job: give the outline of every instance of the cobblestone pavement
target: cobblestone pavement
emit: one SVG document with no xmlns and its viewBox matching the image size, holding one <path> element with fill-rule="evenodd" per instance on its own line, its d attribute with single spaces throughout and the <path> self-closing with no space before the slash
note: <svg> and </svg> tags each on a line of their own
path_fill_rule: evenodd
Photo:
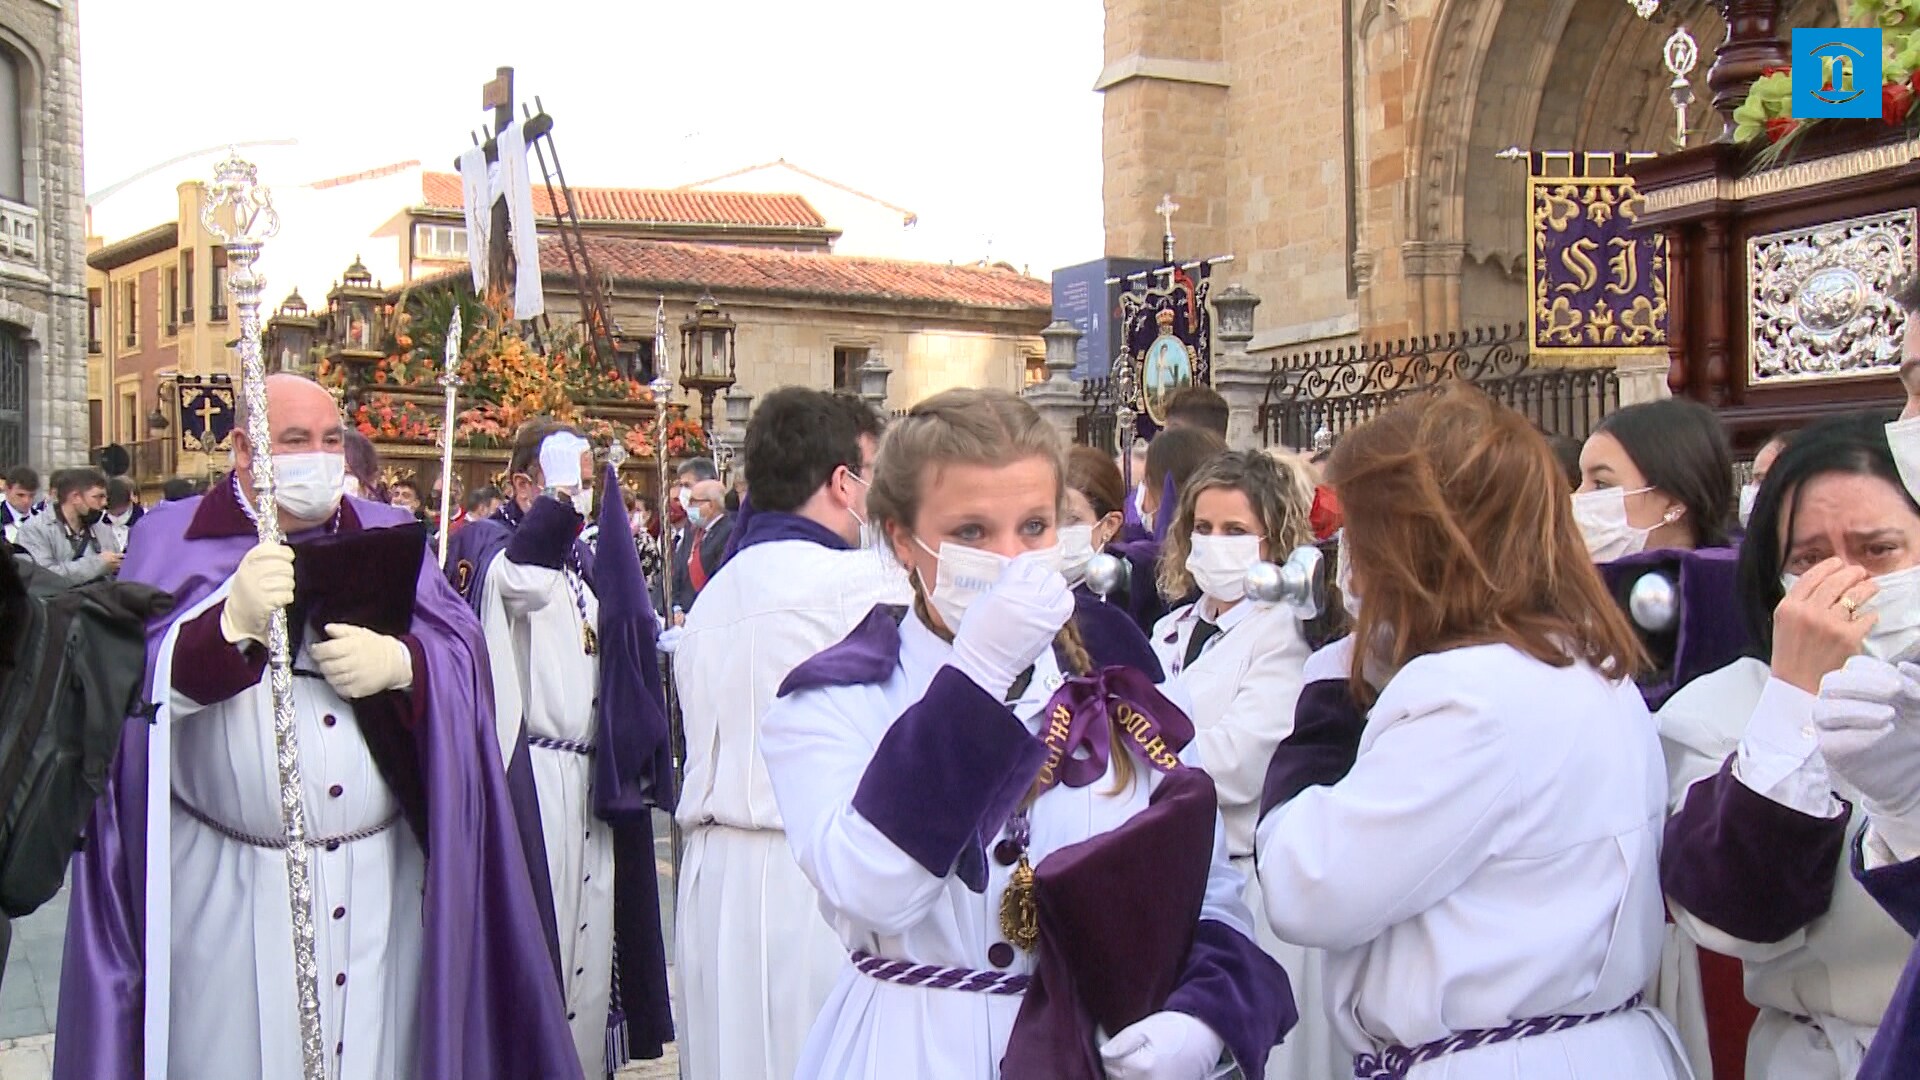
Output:
<svg viewBox="0 0 1920 1080">
<path fill-rule="evenodd" d="M 38 911 L 13 923 L 13 937 L 4 973 L 0 978 L 0 1080 L 50 1080 L 61 960 L 67 916 L 67 895 L 64 889 Z M 671 944 L 674 894 L 668 818 L 656 813 L 656 855 L 662 895 L 663 932 Z M 679 1075 L 677 1048 L 669 1046 L 664 1057 L 657 1061 L 635 1063 L 619 1071 L 616 1080 L 672 1080 Z"/>
</svg>

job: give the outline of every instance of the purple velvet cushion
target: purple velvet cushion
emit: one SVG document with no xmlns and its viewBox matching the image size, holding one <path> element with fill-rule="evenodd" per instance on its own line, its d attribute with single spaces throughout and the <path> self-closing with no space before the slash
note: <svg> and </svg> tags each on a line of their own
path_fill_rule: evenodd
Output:
<svg viewBox="0 0 1920 1080">
<path fill-rule="evenodd" d="M 290 619 L 290 627 L 323 627 L 336 623 L 361 627 L 391 637 L 402 637 L 412 629 L 420 569 L 426 552 L 426 533 L 416 524 L 317 535 L 293 543 L 296 597 Z"/>
<path fill-rule="evenodd" d="M 1217 802 L 1212 779 L 1199 769 L 1179 769 L 1161 779 L 1149 808 L 1115 829 L 1049 854 L 1035 870 L 1035 893 L 1040 925 L 1034 979 L 1018 1014 L 1001 1067 L 1003 1080 L 1101 1080 L 1103 1074 L 1093 1041 L 1096 1027 L 1112 1034 L 1164 1008 L 1185 976 L 1210 873 Z"/>
</svg>

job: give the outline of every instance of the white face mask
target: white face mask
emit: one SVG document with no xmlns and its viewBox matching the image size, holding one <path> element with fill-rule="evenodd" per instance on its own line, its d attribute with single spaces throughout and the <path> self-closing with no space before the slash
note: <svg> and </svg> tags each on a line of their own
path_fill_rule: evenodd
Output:
<svg viewBox="0 0 1920 1080">
<path fill-rule="evenodd" d="M 957 632 L 966 612 L 974 600 L 994 586 L 1011 560 L 997 553 L 943 541 L 936 553 L 916 536 L 913 541 L 925 552 L 939 560 L 935 585 L 928 593 L 928 599 L 950 632 Z M 923 577 L 920 586 L 926 589 Z"/>
<path fill-rule="evenodd" d="M 1077 586 L 1084 581 L 1087 567 L 1095 552 L 1092 538 L 1093 526 L 1089 524 L 1058 527 L 1057 532 L 1061 554 L 1061 571 L 1070 585 Z"/>
<path fill-rule="evenodd" d="M 1863 653 L 1889 663 L 1914 660 L 1920 653 L 1920 565 L 1873 578 L 1879 592 L 1859 610 L 1876 614 L 1879 618 L 1863 644 Z M 1799 579 L 1799 575 L 1783 574 L 1782 587 L 1790 593 Z"/>
<path fill-rule="evenodd" d="M 1231 603 L 1244 599 L 1247 573 L 1260 558 L 1261 536 L 1195 535 L 1191 537 L 1191 548 L 1185 565 L 1204 595 L 1220 602 Z"/>
<path fill-rule="evenodd" d="M 1574 519 L 1582 535 L 1591 559 L 1597 563 L 1609 562 L 1643 552 L 1653 528 L 1635 528 L 1630 524 L 1626 507 L 1626 497 L 1652 491 L 1651 486 L 1632 490 L 1609 488 L 1575 494 L 1571 497 Z M 1681 511 L 1677 507 L 1662 520 L 1663 525 L 1678 519 Z"/>
<path fill-rule="evenodd" d="M 303 521 L 316 522 L 325 520 L 334 513 L 343 495 L 346 477 L 344 454 L 327 452 L 276 455 L 273 462 L 275 477 L 275 500 L 280 509 L 292 517 Z"/>
<path fill-rule="evenodd" d="M 854 510 L 850 502 L 847 509 L 857 524 L 859 533 L 858 547 L 862 550 L 871 550 L 880 547 L 880 533 L 868 520 L 863 518 L 858 511 Z M 864 488 L 870 488 L 870 483 L 857 473 L 849 469 L 848 476 Z"/>
<path fill-rule="evenodd" d="M 682 488 L 677 491 L 676 497 L 677 501 L 683 510 L 690 510 L 692 499 L 690 488 Z"/>
<path fill-rule="evenodd" d="M 1361 599 L 1352 586 L 1351 564 L 1342 529 L 1339 535 L 1336 554 L 1335 585 L 1341 596 L 1342 604 L 1350 619 L 1357 620 L 1360 613 Z"/>
<path fill-rule="evenodd" d="M 1742 487 L 1739 497 L 1738 512 L 1738 521 L 1744 529 L 1749 523 L 1757 497 L 1759 487 L 1757 483 L 1749 482 Z"/>
</svg>

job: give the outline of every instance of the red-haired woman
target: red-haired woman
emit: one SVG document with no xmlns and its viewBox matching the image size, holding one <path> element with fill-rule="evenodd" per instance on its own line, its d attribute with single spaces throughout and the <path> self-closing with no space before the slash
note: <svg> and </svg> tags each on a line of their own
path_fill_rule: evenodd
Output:
<svg viewBox="0 0 1920 1080">
<path fill-rule="evenodd" d="M 1632 677 L 1641 661 L 1640 643 L 1590 565 L 1553 452 L 1524 418 L 1470 387 L 1458 386 L 1398 406 L 1341 440 L 1328 469 L 1346 514 L 1345 553 L 1358 615 L 1347 665 L 1350 688 L 1369 711 L 1355 761 L 1336 783 L 1307 787 L 1271 810 L 1258 828 L 1258 864 L 1266 915 L 1281 940 L 1327 949 L 1327 1008 L 1362 1077 L 1563 1080 L 1689 1076 L 1669 1023 L 1640 999 L 1659 962 L 1665 928 L 1657 865 L 1665 810 L 1665 774 L 1659 739 Z"/>
</svg>

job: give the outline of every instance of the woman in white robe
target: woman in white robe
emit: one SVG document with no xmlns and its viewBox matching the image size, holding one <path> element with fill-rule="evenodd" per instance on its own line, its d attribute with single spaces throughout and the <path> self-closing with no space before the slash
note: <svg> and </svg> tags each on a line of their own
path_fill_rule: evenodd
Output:
<svg viewBox="0 0 1920 1080">
<path fill-rule="evenodd" d="M 1427 1080 L 1610 1080 L 1688 1077 L 1672 1027 L 1640 997 L 1657 967 L 1664 934 L 1657 868 L 1665 779 L 1655 731 L 1631 676 L 1641 653 L 1632 630 L 1590 567 L 1554 455 L 1524 418 L 1463 384 L 1403 404 L 1341 439 L 1328 468 L 1345 513 L 1344 555 L 1358 612 L 1349 678 L 1355 697 L 1370 706 L 1353 768 L 1330 786 L 1309 786 L 1269 812 L 1258 828 L 1257 857 L 1266 916 L 1281 939 L 1327 950 L 1327 993 L 1335 1030 L 1355 1059 L 1355 1076 Z"/>
<path fill-rule="evenodd" d="M 1058 567 L 1055 526 L 1063 489 L 1057 437 L 1029 406 L 999 391 L 960 390 L 926 400 L 887 433 L 868 502 L 873 519 L 910 575 L 917 599 L 898 626 L 880 609 L 851 638 L 798 669 L 764 723 L 762 749 L 796 859 L 821 896 L 822 909 L 857 962 L 845 968 L 804 1049 L 798 1077 L 952 1080 L 997 1078 L 1023 1005 L 1019 995 L 891 981 L 873 973 L 873 962 L 940 967 L 969 986 L 1023 979 L 1035 970 L 1034 955 L 1010 942 L 1001 902 L 1015 877 L 1055 852 L 1116 829 L 1145 811 L 1168 770 L 1181 768 L 1157 735 L 1134 751 L 1117 728 L 1098 732 L 1109 756 L 1099 776 L 1048 784 L 1086 761 L 1075 751 L 1048 759 L 1067 727 L 1047 707 L 1067 672 L 1088 660 L 1069 624 L 1075 603 Z M 1212 857 L 1186 973 L 1156 1012 L 1118 1032 L 1103 1032 L 1099 1050 L 1106 1074 L 1116 1080 L 1196 1080 L 1217 1074 L 1226 1050 L 1237 1063 L 1264 1059 L 1290 1019 L 1284 974 L 1253 945 L 1241 878 L 1229 865 L 1216 817 Z"/>
<path fill-rule="evenodd" d="M 1663 876 L 1677 925 L 1703 946 L 1743 960 L 1747 996 L 1761 1011 L 1748 1043 L 1747 1076 L 1756 1080 L 1852 1080 L 1891 998 L 1912 940 L 1856 880 L 1849 862 L 1857 846 L 1872 866 L 1872 846 L 1860 844 L 1867 817 L 1863 801 L 1820 751 L 1815 708 L 1823 680 L 1862 655 L 1886 663 L 1920 654 L 1920 511 L 1902 484 L 1880 422 L 1863 416 L 1832 421 L 1800 432 L 1775 462 L 1756 496 L 1741 565 L 1742 603 L 1766 661 L 1749 657 L 1696 680 L 1667 702 L 1658 717 L 1669 761 L 1674 816 L 1668 827 Z"/>
<path fill-rule="evenodd" d="M 1182 490 L 1158 568 L 1162 595 L 1174 601 L 1198 591 L 1201 599 L 1178 607 L 1157 622 L 1151 641 L 1163 667 L 1192 702 L 1200 763 L 1216 781 L 1232 864 L 1249 880 L 1247 898 L 1253 912 L 1262 910 L 1254 864 L 1254 831 L 1264 780 L 1276 748 L 1291 732 L 1309 649 L 1296 614 L 1283 605 L 1247 597 L 1246 577 L 1255 562 L 1283 560 L 1295 547 L 1311 542 L 1312 482 L 1297 459 L 1277 460 L 1263 453 L 1230 452 L 1205 463 Z M 1264 1074 L 1275 1079 L 1321 1075 L 1350 1066 L 1350 1057 L 1334 1039 L 1321 992 L 1322 953 L 1282 942 L 1262 925 L 1255 940 L 1288 971 L 1302 1020 L 1270 1058 Z"/>
</svg>

